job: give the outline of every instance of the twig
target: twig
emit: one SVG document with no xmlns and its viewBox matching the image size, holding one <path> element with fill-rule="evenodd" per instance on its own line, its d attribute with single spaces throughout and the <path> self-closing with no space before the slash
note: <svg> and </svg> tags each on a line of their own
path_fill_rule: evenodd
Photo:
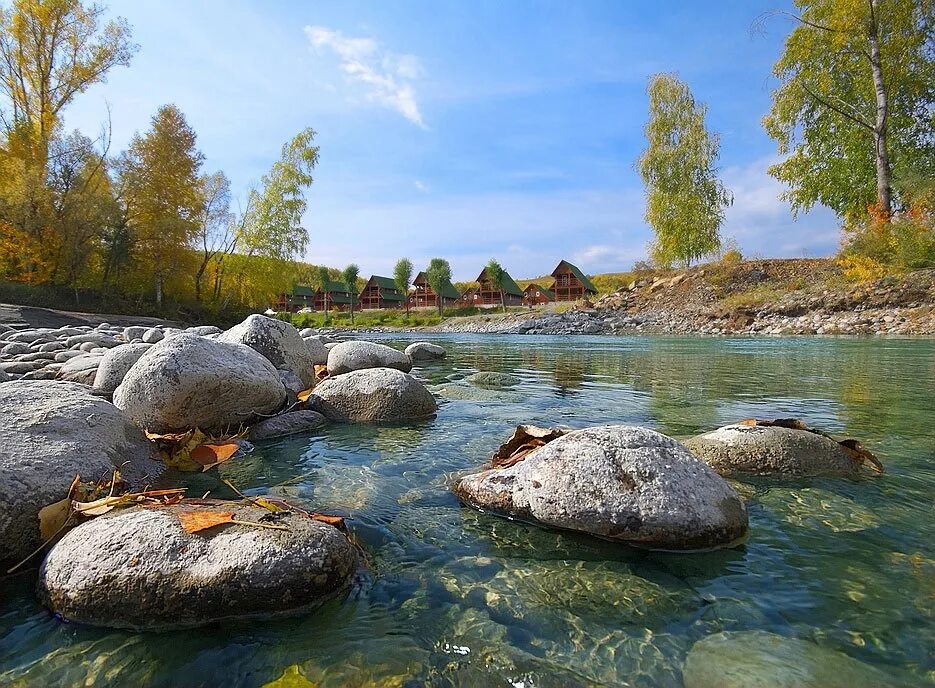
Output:
<svg viewBox="0 0 935 688">
<path fill-rule="evenodd" d="M 241 525 L 251 526 L 279 530 L 287 531 L 290 529 L 284 526 L 283 526 L 258 522 L 245 521 L 233 519 L 231 519 L 230 523 Z"/>
</svg>

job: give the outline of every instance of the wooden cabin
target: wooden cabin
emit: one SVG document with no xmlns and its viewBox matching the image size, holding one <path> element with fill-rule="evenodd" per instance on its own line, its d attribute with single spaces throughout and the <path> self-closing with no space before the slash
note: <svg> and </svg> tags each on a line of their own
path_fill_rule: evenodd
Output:
<svg viewBox="0 0 935 688">
<path fill-rule="evenodd" d="M 276 311 L 294 313 L 304 308 L 314 308 L 314 302 L 315 290 L 308 285 L 304 284 L 295 284 L 291 293 L 284 293 L 280 295 L 276 307 Z"/>
<path fill-rule="evenodd" d="M 349 309 L 352 302 L 352 294 L 345 283 L 336 281 L 329 282 L 326 290 L 316 289 L 314 296 L 314 308 L 316 311 L 333 310 L 344 311 Z"/>
<path fill-rule="evenodd" d="M 458 302 L 457 305 L 463 307 L 471 307 L 476 305 L 479 301 L 479 291 L 477 287 L 470 287 L 462 293 Z"/>
<path fill-rule="evenodd" d="M 569 262 L 562 260 L 551 274 L 555 281 L 551 287 L 557 301 L 576 301 L 583 298 L 596 296 L 597 290 L 587 276 L 578 268 Z"/>
<path fill-rule="evenodd" d="M 428 283 L 424 272 L 420 272 L 416 277 L 413 283 L 414 289 L 409 298 L 410 306 L 417 308 L 426 307 L 438 307 L 438 297 Z M 443 286 L 441 295 L 443 307 L 451 307 L 455 306 L 461 295 L 453 285 L 449 282 Z"/>
<path fill-rule="evenodd" d="M 522 305 L 526 306 L 530 306 L 546 304 L 555 301 L 555 294 L 550 290 L 544 288 L 534 283 L 527 286 L 523 291 Z"/>
<path fill-rule="evenodd" d="M 361 309 L 396 309 L 404 306 L 406 297 L 404 293 L 399 290 L 394 280 L 390 278 L 372 275 L 367 282 L 359 296 L 358 302 Z"/>
<path fill-rule="evenodd" d="M 494 284 L 488 277 L 486 268 L 484 268 L 476 280 L 479 284 L 478 291 L 479 299 L 475 300 L 476 305 L 501 305 L 501 302 L 508 306 L 516 306 L 522 304 L 523 292 L 508 273 L 504 270 L 503 279 L 503 297 L 501 301 L 501 291 L 499 286 Z"/>
</svg>

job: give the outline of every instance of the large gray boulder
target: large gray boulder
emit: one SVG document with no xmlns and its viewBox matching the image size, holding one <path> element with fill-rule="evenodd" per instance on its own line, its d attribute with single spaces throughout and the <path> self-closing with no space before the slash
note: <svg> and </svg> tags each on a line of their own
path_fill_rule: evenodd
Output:
<svg viewBox="0 0 935 688">
<path fill-rule="evenodd" d="M 248 345 L 265 357 L 277 368 L 291 370 L 301 379 L 306 388 L 312 387 L 315 382 L 314 364 L 324 364 L 327 360 L 327 353 L 320 343 L 307 342 L 291 324 L 261 315 L 251 315 L 241 323 L 226 331 L 218 337 L 218 341 Z"/>
<path fill-rule="evenodd" d="M 331 419 L 346 422 L 370 422 L 420 418 L 432 415 L 437 411 L 437 403 L 429 390 L 412 376 L 395 369 L 385 368 L 368 368 L 329 378 L 320 383 L 315 389 L 312 399 L 318 410 Z"/>
<path fill-rule="evenodd" d="M 327 420 L 322 414 L 312 410 L 298 410 L 278 415 L 264 420 L 251 427 L 249 435 L 250 440 L 257 441 L 298 434 L 310 433 L 325 424 Z"/>
<path fill-rule="evenodd" d="M 407 373 L 412 370 L 412 361 L 405 353 L 384 345 L 365 341 L 348 341 L 337 344 L 328 351 L 328 371 L 330 375 L 339 375 L 353 371 L 378 368 L 391 368 Z"/>
<path fill-rule="evenodd" d="M 404 353 L 409 356 L 412 361 L 438 360 L 446 357 L 446 352 L 443 347 L 427 342 L 418 342 L 408 345 Z"/>
<path fill-rule="evenodd" d="M 121 383 L 127 372 L 152 345 L 144 343 L 131 343 L 110 349 L 104 354 L 97 369 L 93 384 L 94 389 L 105 394 L 112 394 Z"/>
<path fill-rule="evenodd" d="M 0 370 L 0 383 L 12 381 L 15 378 L 13 378 L 7 373 L 2 370 Z"/>
<path fill-rule="evenodd" d="M 153 432 L 168 432 L 198 427 L 205 431 L 220 430 L 248 423 L 259 414 L 269 414 L 279 410 L 286 398 L 286 392 L 275 367 L 267 359 L 251 348 L 241 344 L 225 343 L 192 334 L 180 334 L 161 341 L 145 352 L 129 371 L 114 394 L 114 404 L 125 411 L 139 425 Z"/>
<path fill-rule="evenodd" d="M 863 472 L 863 462 L 854 458 L 836 441 L 814 432 L 775 426 L 727 425 L 711 432 L 696 436 L 685 441 L 686 447 L 722 475 L 850 476 L 854 478 Z"/>
<path fill-rule="evenodd" d="M 193 627 L 223 620 L 282 616 L 312 609 L 346 589 L 357 567 L 356 549 L 337 528 L 290 511 L 271 523 L 286 527 L 285 531 L 247 525 L 227 524 L 190 534 L 183 530 L 178 514 L 193 510 L 233 514 L 234 519 L 256 523 L 271 513 L 262 508 L 235 503 L 119 510 L 76 527 L 52 548 L 41 567 L 38 588 L 40 600 L 54 612 L 71 621 L 98 626 L 154 630 Z"/>
<path fill-rule="evenodd" d="M 3 421 L 0 425 L 0 560 L 22 558 L 41 543 L 37 516 L 40 509 L 64 498 L 76 474 L 91 482 L 109 476 L 116 467 L 131 485 L 138 485 L 160 473 L 165 465 L 154 460 L 155 448 L 125 414 L 104 399 L 91 394 L 89 389 L 79 384 L 55 381 L 13 381 L 0 385 L 0 406 L 3 410 Z"/>
<path fill-rule="evenodd" d="M 144 332 L 141 338 L 144 343 L 148 343 L 155 344 L 165 338 L 165 335 L 161 329 L 155 328 L 150 328 Z"/>
<path fill-rule="evenodd" d="M 96 378 L 97 370 L 103 358 L 101 354 L 89 354 L 87 353 L 81 356 L 77 356 L 67 360 L 58 373 L 58 378 L 63 381 L 80 383 L 81 384 L 91 386 Z"/>
<path fill-rule="evenodd" d="M 568 433 L 529 453 L 524 459 L 509 467 L 485 469 L 462 477 L 452 488 L 462 501 L 481 510 L 557 528 L 583 532 L 646 547 L 671 550 L 699 549 L 727 545 L 746 534 L 748 522 L 745 504 L 727 482 L 673 439 L 646 428 L 623 426 L 598 426 Z"/>
</svg>

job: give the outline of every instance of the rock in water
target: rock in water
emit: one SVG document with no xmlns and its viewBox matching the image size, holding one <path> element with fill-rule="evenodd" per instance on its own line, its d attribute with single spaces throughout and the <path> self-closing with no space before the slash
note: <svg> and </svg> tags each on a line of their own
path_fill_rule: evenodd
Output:
<svg viewBox="0 0 935 688">
<path fill-rule="evenodd" d="M 409 419 L 429 416 L 437 412 L 437 404 L 431 392 L 420 382 L 410 375 L 391 368 L 369 368 L 326 379 L 316 387 L 313 395 L 317 408 L 331 419 L 346 422 L 364 422 Z"/>
<path fill-rule="evenodd" d="M 515 386 L 520 382 L 519 378 L 511 374 L 496 372 L 482 371 L 471 375 L 466 378 L 467 382 L 481 388 L 498 389 Z"/>
<path fill-rule="evenodd" d="M 505 468 L 490 468 L 463 477 L 454 484 L 454 492 L 464 502 L 482 510 L 558 528 L 577 531 L 651 548 L 674 550 L 697 549 L 728 545 L 747 533 L 747 512 L 742 500 L 727 482 L 673 439 L 645 428 L 625 426 L 600 426 L 571 432 L 530 452 L 522 461 Z"/>
<path fill-rule="evenodd" d="M 330 375 L 338 375 L 358 370 L 380 368 L 391 368 L 407 373 L 411 371 L 412 362 L 405 353 L 384 345 L 365 341 L 349 341 L 340 343 L 330 349 L 328 353 L 328 371 Z"/>
<path fill-rule="evenodd" d="M 256 441 L 297 434 L 308 433 L 324 425 L 327 421 L 323 414 L 310 410 L 299 410 L 287 413 L 263 420 L 252 427 L 249 436 L 252 441 Z"/>
<path fill-rule="evenodd" d="M 207 431 L 220 430 L 248 423 L 258 414 L 269 414 L 279 410 L 286 398 L 286 391 L 273 364 L 253 349 L 245 345 L 226 343 L 192 334 L 180 334 L 161 341 L 144 354 L 130 370 L 114 394 L 114 404 L 125 411 L 136 423 L 152 432 L 169 432 L 197 427 Z"/>
<path fill-rule="evenodd" d="M 104 354 L 97 369 L 93 384 L 94 389 L 105 394 L 112 394 L 121 383 L 126 374 L 136 362 L 152 345 L 143 343 L 131 343 L 110 349 Z"/>
<path fill-rule="evenodd" d="M 814 643 L 761 631 L 716 633 L 695 643 L 687 656 L 683 671 L 685 688 L 884 688 L 910 685 L 901 680 L 839 652 L 824 648 Z"/>
<path fill-rule="evenodd" d="M 164 468 L 163 464 L 152 459 L 156 450 L 139 429 L 121 411 L 80 384 L 55 381 L 14 381 L 0 385 L 0 406 L 3 410 L 3 420 L 0 424 L 0 560 L 20 559 L 41 544 L 38 516 L 39 509 L 65 498 L 76 473 L 91 481 L 110 475 L 118 466 L 125 480 L 134 486 L 157 476 Z"/>
<path fill-rule="evenodd" d="M 409 356 L 411 360 L 415 361 L 430 360 L 437 360 L 446 357 L 446 350 L 440 346 L 427 342 L 417 342 L 408 346 L 405 350 L 405 354 Z"/>
<path fill-rule="evenodd" d="M 181 526 L 178 514 L 192 511 L 230 514 L 239 521 L 257 522 L 270 513 L 264 509 L 232 502 L 219 505 L 189 505 L 116 511 L 78 526 L 51 549 L 40 569 L 38 588 L 40 601 L 67 620 L 98 626 L 153 630 L 192 627 L 229 619 L 283 616 L 315 607 L 346 589 L 357 567 L 355 547 L 334 527 L 294 512 L 284 514 L 273 523 L 288 528 L 283 531 L 247 525 L 227 524 L 189 534 Z"/>
<path fill-rule="evenodd" d="M 843 476 L 855 477 L 863 473 L 862 462 L 851 457 L 843 447 L 832 439 L 813 432 L 776 426 L 750 425 L 737 424 L 725 426 L 708 433 L 696 436 L 684 442 L 686 447 L 722 475 Z"/>
<path fill-rule="evenodd" d="M 217 341 L 247 345 L 266 357 L 276 368 L 291 370 L 301 379 L 307 389 L 315 384 L 314 364 L 324 364 L 327 360 L 327 352 L 320 342 L 308 342 L 301 337 L 298 331 L 291 324 L 261 315 L 251 315 L 242 322 L 220 335 Z"/>
</svg>

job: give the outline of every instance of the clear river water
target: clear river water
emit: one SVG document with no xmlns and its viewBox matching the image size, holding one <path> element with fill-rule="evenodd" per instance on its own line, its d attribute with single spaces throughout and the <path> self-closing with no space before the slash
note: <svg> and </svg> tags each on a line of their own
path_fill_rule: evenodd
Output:
<svg viewBox="0 0 935 688">
<path fill-rule="evenodd" d="M 368 559 L 349 595 L 301 618 L 235 624 L 169 633 L 136 633 L 79 627 L 53 618 L 34 600 L 34 572 L 0 578 L 0 685 L 9 686 L 310 686 L 683 686 L 685 658 L 694 643 L 714 633 L 760 631 L 804 640 L 915 685 L 935 685 L 935 340 L 804 338 L 743 339 L 431 335 L 448 349 L 448 359 L 415 369 L 440 397 L 435 419 L 396 425 L 334 425 L 316 434 L 267 442 L 211 473 L 169 476 L 191 486 L 191 493 L 233 496 L 219 481 L 224 477 L 251 495 L 269 491 L 344 517 Z M 459 505 L 447 487 L 453 474 L 482 464 L 518 423 L 582 426 L 610 423 L 638 424 L 681 438 L 747 417 L 797 417 L 830 433 L 862 439 L 887 465 L 884 476 L 858 481 L 832 479 L 750 480 L 738 486 L 749 503 L 750 535 L 738 548 L 691 554 L 654 553 L 484 515 Z M 475 371 L 509 371 L 520 384 L 505 390 L 478 389 L 460 379 Z M 400 335 L 381 339 L 399 347 L 412 340 Z"/>
</svg>

